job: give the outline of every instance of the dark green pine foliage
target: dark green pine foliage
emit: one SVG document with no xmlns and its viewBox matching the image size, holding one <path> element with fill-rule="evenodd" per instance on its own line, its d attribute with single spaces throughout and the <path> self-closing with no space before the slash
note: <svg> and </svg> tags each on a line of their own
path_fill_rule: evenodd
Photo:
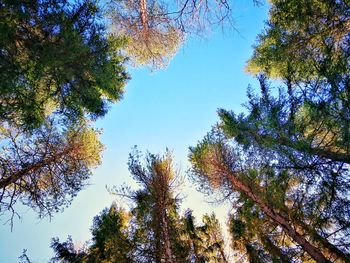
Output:
<svg viewBox="0 0 350 263">
<path fill-rule="evenodd" d="M 291 88 L 287 91 L 280 89 L 277 99 L 270 94 L 270 88 L 264 77 L 260 77 L 260 81 L 262 96 L 259 98 L 249 93 L 248 115 L 236 115 L 232 112 L 222 110 L 218 111 L 222 121 L 220 127 L 228 138 L 233 138 L 237 144 L 241 145 L 244 151 L 254 149 L 271 158 L 268 165 L 274 169 L 292 172 L 295 179 L 293 204 L 297 218 L 307 216 L 304 220 L 311 235 L 315 242 L 319 242 L 339 256 L 345 258 L 338 249 L 323 242 L 325 236 L 330 240 L 333 235 L 331 229 L 335 229 L 333 242 L 337 240 L 339 244 L 347 244 L 346 238 L 349 234 L 349 172 L 349 163 L 350 157 L 348 137 L 350 121 L 344 111 L 350 111 L 344 108 L 340 109 L 335 108 L 335 104 L 341 107 L 345 103 L 339 99 L 331 101 L 331 94 L 324 89 L 320 99 L 319 87 L 311 89 L 313 84 Z M 348 252 L 348 245 L 342 246 Z M 289 176 L 283 180 L 289 180 L 293 177 Z M 300 88 L 304 88 L 304 92 L 300 93 Z"/>
<path fill-rule="evenodd" d="M 335 161 L 350 163 L 350 73 L 349 68 L 350 42 L 350 7 L 348 1 L 281 1 L 277 0 L 272 2 L 269 19 L 265 32 L 260 35 L 253 56 L 248 63 L 248 68 L 254 73 L 260 73 L 281 79 L 287 85 L 287 93 L 275 100 L 274 105 L 266 103 L 266 109 L 262 109 L 267 115 L 268 125 L 264 124 L 264 132 L 260 142 L 266 145 L 270 142 L 274 145 L 280 144 L 298 151 L 303 151 Z M 257 113 L 261 107 L 252 105 Z M 277 123 L 277 118 L 284 123 Z M 278 130 L 278 126 L 285 130 Z M 275 137 L 268 132 L 275 133 Z"/>
<path fill-rule="evenodd" d="M 66 0 L 35 0 L 31 1 L 3 0 L 0 4 L 0 80 L 0 120 L 22 125 L 31 129 L 40 126 L 48 115 L 55 112 L 70 122 L 74 122 L 87 115 L 93 119 L 104 115 L 107 111 L 107 101 L 114 102 L 119 100 L 123 92 L 123 87 L 128 77 L 123 66 L 123 58 L 119 54 L 120 40 L 108 36 L 102 23 L 101 11 L 93 1 L 85 0 L 73 2 Z"/>
<path fill-rule="evenodd" d="M 291 78 L 295 80 L 304 80 L 312 77 L 317 79 L 334 74 L 349 72 L 348 61 L 349 54 L 350 28 L 350 3 L 345 0 L 292 0 L 288 1 L 280 0 L 272 0 L 267 23 L 265 29 L 258 37 L 253 56 L 248 62 L 247 67 L 247 71 L 253 73 L 265 73 L 274 78 Z"/>
</svg>

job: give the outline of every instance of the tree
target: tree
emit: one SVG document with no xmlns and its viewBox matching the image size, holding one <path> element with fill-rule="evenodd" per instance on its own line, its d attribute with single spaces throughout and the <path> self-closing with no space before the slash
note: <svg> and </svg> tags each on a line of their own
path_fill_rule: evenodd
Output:
<svg viewBox="0 0 350 263">
<path fill-rule="evenodd" d="M 224 250 L 224 243 L 219 223 L 214 214 L 204 216 L 202 225 L 196 225 L 191 213 L 187 212 L 183 218 L 178 214 L 179 200 L 174 196 L 178 181 L 172 166 L 172 158 L 169 151 L 163 156 L 148 154 L 145 163 L 141 163 L 140 154 L 136 151 L 130 155 L 129 164 L 130 171 L 134 178 L 140 184 L 140 189 L 134 191 L 125 186 L 120 189 L 115 187 L 109 191 L 131 201 L 130 212 L 113 205 L 110 209 L 106 209 L 94 219 L 91 243 L 82 249 L 76 249 L 71 238 L 61 244 L 58 239 L 53 239 L 51 246 L 55 252 L 52 262 L 82 263 L 89 262 L 171 262 L 179 263 L 186 262 L 227 262 Z"/>
<path fill-rule="evenodd" d="M 237 203 L 235 211 L 230 215 L 229 222 L 229 230 L 232 237 L 232 248 L 239 253 L 239 257 L 249 262 L 295 262 L 299 260 L 304 261 L 310 259 L 303 255 L 302 251 L 296 247 L 294 245 L 293 241 L 275 224 L 267 217 L 260 212 L 258 207 L 250 200 L 241 198 Z"/>
<path fill-rule="evenodd" d="M 276 154 L 253 147 L 243 149 L 236 145 L 233 149 L 228 140 L 219 132 L 214 131 L 195 147 L 191 149 L 190 159 L 193 165 L 194 178 L 204 187 L 208 186 L 221 191 L 225 196 L 231 196 L 236 193 L 241 198 L 252 201 L 256 206 L 272 223 L 277 225 L 297 244 L 314 259 L 318 262 L 327 262 L 332 259 L 348 260 L 348 255 L 338 247 L 346 244 L 346 238 L 348 230 L 346 213 L 349 203 L 340 192 L 348 190 L 338 188 L 339 196 L 334 193 L 331 200 L 325 198 L 332 192 L 321 176 L 327 178 L 327 171 L 315 178 L 316 174 L 305 174 L 299 171 L 285 167 L 280 168 L 274 164 L 283 160 L 275 159 Z M 339 206 L 334 203 L 342 203 L 345 207 L 339 211 Z M 333 244 L 329 240 L 341 242 L 337 245 Z M 337 209 L 333 210 L 336 205 Z"/>
<path fill-rule="evenodd" d="M 48 120 L 41 128 L 33 130 L 31 133 L 27 134 L 20 130 L 9 127 L 2 127 L 1 132 L 2 144 L 0 158 L 0 210 L 2 214 L 9 210 L 12 213 L 11 224 L 16 213 L 15 205 L 18 201 L 32 208 L 38 212 L 40 217 L 47 215 L 51 216 L 53 212 L 60 211 L 62 207 L 67 206 L 78 191 L 82 189 L 86 180 L 91 176 L 91 169 L 97 166 L 100 162 L 103 147 L 98 140 L 98 132 L 82 124 L 60 131 L 54 121 Z"/>
<path fill-rule="evenodd" d="M 226 21 L 230 21 L 231 8 L 229 2 L 225 0 L 220 2 L 208 0 L 200 1 L 181 1 L 177 2 L 156 0 L 134 0 L 130 1 L 124 0 L 113 0 L 108 6 L 107 14 L 111 22 L 111 29 L 114 34 L 125 36 L 127 43 L 124 50 L 134 63 L 136 65 L 148 65 L 155 69 L 166 66 L 182 44 L 187 34 L 197 34 L 202 33 L 206 27 L 216 24 L 222 24 Z"/>
<path fill-rule="evenodd" d="M 213 152 L 219 152 L 209 174 L 224 168 L 226 172 L 223 177 L 247 200 L 252 201 L 254 210 L 258 209 L 271 221 L 278 226 L 315 259 L 320 261 L 329 260 L 343 262 L 349 261 L 348 222 L 349 200 L 348 196 L 350 152 L 349 143 L 350 121 L 349 116 L 349 67 L 348 4 L 344 1 L 273 1 L 266 32 L 260 35 L 252 58 L 248 63 L 247 69 L 252 73 L 263 73 L 258 75 L 261 91 L 260 98 L 248 90 L 247 114 L 238 114 L 224 110 L 219 110 L 220 120 L 219 128 L 224 140 L 208 139 L 209 145 L 215 140 Z M 240 241 L 255 260 L 266 258 L 266 248 L 272 255 L 279 251 L 273 247 L 267 248 L 270 242 L 264 244 L 265 234 L 261 235 L 256 229 L 251 229 L 251 239 L 244 238 Z M 296 234 L 300 233 L 323 255 L 312 255 L 313 250 L 300 244 L 296 236 L 286 229 L 296 227 Z M 273 96 L 266 76 L 281 79 L 286 87 L 280 87 L 277 95 Z M 245 226 L 247 232 L 247 215 L 234 215 L 234 222 Z M 283 217 L 287 215 L 285 222 L 279 221 L 276 215 Z M 247 165 L 248 159 L 251 163 L 249 167 L 241 166 L 242 162 Z M 270 194 L 274 199 L 264 197 L 265 192 Z M 276 190 L 282 183 L 284 191 Z M 228 176 L 230 170 L 235 178 Z M 285 247 L 279 252 L 288 252 Z M 244 175 L 249 169 L 254 171 Z"/>
<path fill-rule="evenodd" d="M 18 258 L 20 259 L 20 263 L 31 263 L 31 262 L 28 256 L 27 255 L 27 251 L 28 250 L 24 249 L 21 256 Z"/>
<path fill-rule="evenodd" d="M 113 1 L 110 5 L 108 14 L 112 22 L 112 32 L 117 35 L 123 35 L 127 40 L 127 44 L 124 49 L 127 55 L 131 58 L 135 65 L 151 65 L 152 68 L 159 68 L 167 65 L 176 52 L 183 40 L 183 33 L 176 28 L 172 20 L 166 16 L 162 15 L 165 7 L 160 4 L 156 1 L 137 0 L 129 1 Z"/>
<path fill-rule="evenodd" d="M 314 0 L 290 1 L 275 0 L 271 2 L 270 16 L 266 28 L 263 33 L 258 36 L 258 40 L 254 50 L 254 54 L 248 63 L 247 70 L 252 73 L 264 73 L 270 76 L 284 79 L 287 77 L 296 80 L 300 80 L 314 78 L 318 79 L 336 74 L 349 74 L 348 60 L 349 54 L 349 30 L 350 28 L 349 3 L 346 1 L 325 0 L 319 1 Z"/>
<path fill-rule="evenodd" d="M 49 261 L 51 262 L 72 263 L 80 263 L 84 262 L 85 258 L 87 255 L 85 251 L 83 250 L 79 250 L 75 249 L 73 242 L 71 237 L 69 236 L 66 242 L 60 243 L 58 238 L 53 238 L 51 243 L 51 247 L 54 251 L 55 252 L 55 256 Z"/>
<path fill-rule="evenodd" d="M 190 253 L 189 262 L 201 263 L 202 262 L 228 262 L 225 252 L 224 244 L 224 240 L 218 220 L 216 218 L 214 213 L 210 215 L 204 214 L 202 220 L 202 225 L 195 225 L 195 219 L 193 215 L 191 210 L 187 210 L 184 217 L 185 224 L 184 228 L 185 230 L 185 234 L 184 241 L 189 243 L 191 249 Z"/>
<path fill-rule="evenodd" d="M 140 247 L 144 248 L 139 262 L 154 262 L 159 263 L 163 261 L 168 262 L 180 262 L 186 257 L 180 256 L 175 252 L 183 254 L 186 250 L 179 241 L 179 232 L 177 228 L 177 222 L 179 221 L 178 208 L 178 202 L 174 196 L 174 192 L 179 182 L 176 174 L 172 166 L 172 158 L 169 151 L 163 157 L 151 154 L 147 154 L 145 165 L 141 163 L 139 151 L 135 151 L 129 158 L 129 169 L 136 182 L 140 184 L 141 188 L 140 190 L 133 191 L 129 189 L 122 189 L 120 194 L 128 198 L 134 202 L 136 206 L 132 211 L 135 217 L 135 235 L 139 237 Z"/>
<path fill-rule="evenodd" d="M 101 13 L 98 7 L 89 0 L 83 0 L 75 3 L 65 0 L 47 0 L 19 1 L 5 0 L 0 2 L 0 30 L 2 37 L 0 41 L 0 77 L 1 81 L 0 90 L 0 120 L 8 122 L 31 129 L 39 127 L 52 112 L 73 123 L 88 115 L 93 119 L 104 115 L 107 111 L 108 102 L 116 102 L 122 97 L 123 87 L 128 77 L 123 66 L 124 58 L 118 53 L 122 41 L 112 36 L 108 36 L 100 18 Z"/>
<path fill-rule="evenodd" d="M 283 98 L 279 95 L 280 106 L 276 100 L 273 106 L 266 103 L 266 107 L 275 107 L 277 111 L 281 112 L 281 107 L 286 107 L 286 119 L 283 124 L 275 123 L 287 130 L 289 134 L 282 133 L 280 129 L 277 141 L 273 138 L 264 136 L 263 140 L 275 140 L 271 145 L 277 145 L 276 141 L 287 147 L 292 147 L 298 151 L 303 150 L 319 156 L 342 162 L 349 163 L 350 149 L 349 143 L 350 133 L 349 124 L 350 99 L 349 86 L 350 81 L 349 62 L 349 4 L 345 1 L 283 1 L 272 1 L 272 8 L 270 12 L 270 18 L 266 32 L 260 36 L 252 58 L 248 63 L 248 69 L 253 73 L 262 73 L 268 76 L 280 78 L 285 82 L 288 89 L 288 94 L 282 94 L 290 98 Z M 268 114 L 270 123 L 276 119 L 272 114 L 264 110 Z M 267 84 L 261 83 L 267 88 Z"/>
<path fill-rule="evenodd" d="M 95 217 L 93 225 L 91 229 L 92 235 L 92 244 L 87 248 L 78 250 L 74 248 L 74 245 L 70 237 L 66 242 L 60 243 L 58 238 L 54 238 L 51 245 L 56 255 L 52 258 L 51 262 L 70 262 L 79 263 L 98 262 L 105 263 L 109 262 L 122 263 L 136 262 L 133 257 L 134 244 L 129 232 L 130 231 L 128 227 L 130 217 L 129 213 L 122 209 L 113 205 L 108 209 L 104 209 L 100 215 Z"/>
<path fill-rule="evenodd" d="M 0 30 L 2 37 L 0 41 L 0 100 L 1 146 L 2 152 L 0 156 L 0 213 L 11 212 L 11 224 L 17 211 L 14 205 L 18 202 L 31 207 L 37 211 L 41 217 L 60 210 L 69 204 L 71 200 L 85 184 L 91 173 L 91 169 L 100 163 L 102 146 L 98 139 L 98 132 L 88 127 L 88 117 L 93 120 L 107 113 L 109 102 L 116 102 L 121 98 L 124 86 L 128 76 L 123 65 L 124 59 L 119 50 L 123 43 L 121 39 L 107 34 L 105 27 L 101 18 L 102 13 L 97 5 L 88 0 L 77 1 L 55 0 L 9 1 L 0 1 Z"/>
</svg>

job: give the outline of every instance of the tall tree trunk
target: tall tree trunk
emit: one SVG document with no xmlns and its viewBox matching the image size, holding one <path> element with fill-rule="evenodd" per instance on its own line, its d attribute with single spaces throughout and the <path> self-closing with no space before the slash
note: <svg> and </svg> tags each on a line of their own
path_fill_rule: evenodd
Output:
<svg viewBox="0 0 350 263">
<path fill-rule="evenodd" d="M 295 217 L 291 217 L 291 219 L 295 225 L 296 225 L 301 228 L 306 230 L 310 235 L 316 243 L 320 244 L 327 252 L 327 254 L 331 255 L 333 259 L 334 258 L 342 260 L 344 262 L 350 262 L 350 255 L 345 253 L 339 249 L 334 245 L 331 243 L 324 237 L 319 234 L 313 229 L 309 226 L 303 222 L 294 218 Z"/>
<path fill-rule="evenodd" d="M 154 254 L 155 260 L 156 263 L 162 263 L 162 232 L 159 221 L 159 215 L 158 211 L 154 211 L 153 216 L 152 214 L 153 220 L 153 224 L 154 229 L 153 229 L 155 237 L 155 244 L 154 248 L 155 248 Z"/>
<path fill-rule="evenodd" d="M 220 245 L 219 249 L 222 259 L 224 263 L 228 263 L 227 259 L 225 255 L 225 253 L 222 247 Z"/>
<path fill-rule="evenodd" d="M 162 226 L 162 230 L 164 238 L 164 242 L 165 252 L 166 262 L 169 263 L 174 263 L 173 255 L 171 245 L 169 234 L 169 229 L 167 219 L 166 211 L 164 208 L 162 212 L 161 210 L 162 219 L 161 217 L 163 228 Z"/>
<path fill-rule="evenodd" d="M 277 211 L 276 211 L 271 207 L 264 201 L 263 201 L 259 195 L 255 194 L 256 190 L 253 191 L 251 188 L 241 181 L 230 171 L 229 171 L 222 166 L 222 170 L 226 177 L 237 190 L 243 193 L 258 205 L 263 212 L 275 222 L 282 227 L 284 231 L 312 257 L 316 262 L 323 263 L 328 263 L 330 262 L 323 254 L 319 249 L 312 244 L 302 235 L 295 230 L 291 225 L 290 220 Z"/>
<path fill-rule="evenodd" d="M 142 27 L 142 31 L 144 35 L 145 41 L 148 37 L 148 33 L 149 29 L 148 20 L 147 1 L 148 0 L 140 0 L 140 15 Z"/>
</svg>

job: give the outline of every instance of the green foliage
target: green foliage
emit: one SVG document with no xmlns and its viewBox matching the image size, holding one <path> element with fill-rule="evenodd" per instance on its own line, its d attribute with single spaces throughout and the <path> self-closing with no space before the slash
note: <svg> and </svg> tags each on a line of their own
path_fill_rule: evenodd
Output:
<svg viewBox="0 0 350 263">
<path fill-rule="evenodd" d="M 192 176 L 202 189 L 216 189 L 224 196 L 234 198 L 234 203 L 253 201 L 256 210 L 260 211 L 272 226 L 279 223 L 272 218 L 274 214 L 269 214 L 269 209 L 283 216 L 287 215 L 287 222 L 298 225 L 298 230 L 305 236 L 330 259 L 338 257 L 344 261 L 348 260 L 349 247 L 343 245 L 349 233 L 348 219 L 349 199 L 349 145 L 347 139 L 347 128 L 350 122 L 343 113 L 349 111 L 341 106 L 347 103 L 346 98 L 332 96 L 332 90 L 323 86 L 323 94 L 316 97 L 316 91 L 320 91 L 325 82 L 319 83 L 298 84 L 299 90 L 291 88 L 287 85 L 287 93 L 281 87 L 276 97 L 271 95 L 270 86 L 262 75 L 260 79 L 262 96 L 258 97 L 249 91 L 247 107 L 248 113 L 237 115 L 230 111 L 218 110 L 222 122 L 195 147 L 190 148 L 190 159 L 192 163 Z M 255 237 L 250 241 L 245 234 L 239 243 L 243 244 L 240 248 L 256 260 L 264 256 L 258 251 L 266 251 L 270 254 L 282 249 L 278 243 L 264 234 L 259 238 L 257 229 L 251 228 L 251 232 Z M 306 256 L 300 251 L 294 252 L 294 257 L 304 261 Z M 248 220 L 245 214 L 245 225 Z"/>
<path fill-rule="evenodd" d="M 0 30 L 1 34 L 0 47 L 0 77 L 1 81 L 0 90 L 0 120 L 24 126 L 31 129 L 39 127 L 52 112 L 64 117 L 68 122 L 75 122 L 88 115 L 93 119 L 104 115 L 107 111 L 107 101 L 115 102 L 119 100 L 123 92 L 123 87 L 127 78 L 123 64 L 123 57 L 119 56 L 120 41 L 112 37 L 107 37 L 106 32 L 100 18 L 101 14 L 99 8 L 90 1 L 85 0 L 74 3 L 64 0 L 36 0 L 32 1 L 2 1 L 0 15 Z"/>
<path fill-rule="evenodd" d="M 202 224 L 196 225 L 194 217 L 191 210 L 187 210 L 183 219 L 184 221 L 184 233 L 182 236 L 182 240 L 188 243 L 190 248 L 190 253 L 188 257 L 188 262 L 228 262 L 225 255 L 224 241 L 219 222 L 216 218 L 215 214 L 207 215 L 208 214 L 203 215 L 202 220 Z"/>
<path fill-rule="evenodd" d="M 313 78 L 317 79 L 335 74 L 349 74 L 348 60 L 349 52 L 349 36 L 350 20 L 349 5 L 348 1 L 322 0 L 295 0 L 291 1 L 273 0 L 271 3 L 270 16 L 265 31 L 258 36 L 258 42 L 255 48 L 253 56 L 248 63 L 247 67 L 247 71 L 254 74 L 261 73 L 265 73 L 274 78 L 286 78 L 298 80 L 303 80 Z"/>
<path fill-rule="evenodd" d="M 100 215 L 95 217 L 91 230 L 92 234 L 91 244 L 79 250 L 75 249 L 70 237 L 66 242 L 60 243 L 58 239 L 53 239 L 51 246 L 56 253 L 51 262 L 70 262 L 75 263 L 106 262 L 154 262 L 158 263 L 165 262 L 181 263 L 186 262 L 227 262 L 224 251 L 224 242 L 219 223 L 214 214 L 203 216 L 203 224 L 197 225 L 189 209 L 182 218 L 179 213 L 179 199 L 174 195 L 178 185 L 172 165 L 172 158 L 169 151 L 163 156 L 148 154 L 145 163 L 141 161 L 140 153 L 136 151 L 129 156 L 129 168 L 134 178 L 140 184 L 140 189 L 132 190 L 126 186 L 121 189 L 114 189 L 114 193 L 118 194 L 131 201 L 130 213 L 115 206 L 104 210 Z"/>
<path fill-rule="evenodd" d="M 130 235 L 128 227 L 130 216 L 127 212 L 122 209 L 112 206 L 109 210 L 105 209 L 100 216 L 95 217 L 92 229 L 91 230 L 93 236 L 92 240 L 93 244 L 90 248 L 89 260 L 92 262 L 132 262 L 133 254 L 132 256 L 133 243 L 129 235 Z"/>
<path fill-rule="evenodd" d="M 67 241 L 60 243 L 58 238 L 53 238 L 51 245 L 56 255 L 51 260 L 51 262 L 58 262 L 91 263 L 95 262 L 108 263 L 119 263 L 126 262 L 124 263 L 134 262 L 132 253 L 133 243 L 129 235 L 128 225 L 130 217 L 128 213 L 122 209 L 112 205 L 110 209 L 104 209 L 100 215 L 95 217 L 91 230 L 92 234 L 92 243 L 88 248 L 86 247 L 79 250 L 75 249 L 71 238 L 69 237 Z"/>
</svg>

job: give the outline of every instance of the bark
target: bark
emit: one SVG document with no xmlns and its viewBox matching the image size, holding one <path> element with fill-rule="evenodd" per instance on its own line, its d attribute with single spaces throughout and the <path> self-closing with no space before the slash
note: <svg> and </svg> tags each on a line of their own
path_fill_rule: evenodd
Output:
<svg viewBox="0 0 350 263">
<path fill-rule="evenodd" d="M 158 263 L 162 263 L 162 254 L 161 243 L 161 239 L 159 235 L 156 235 L 156 243 L 155 250 L 156 248 L 155 255 L 155 262 Z"/>
<path fill-rule="evenodd" d="M 225 255 L 225 253 L 222 248 L 221 245 L 219 249 L 223 262 L 228 263 L 227 259 Z"/>
<path fill-rule="evenodd" d="M 158 263 L 162 263 L 162 254 L 161 233 L 161 229 L 159 226 L 159 221 L 158 223 L 156 217 L 158 217 L 158 215 L 159 214 L 155 213 L 156 216 L 152 215 L 154 216 L 154 219 L 153 219 L 155 223 L 154 224 L 155 242 L 155 252 L 154 250 L 155 256 L 155 262 Z"/>
<path fill-rule="evenodd" d="M 161 221 L 162 219 L 163 231 L 164 240 L 165 254 L 166 262 L 169 263 L 174 263 L 173 256 L 170 239 L 169 234 L 168 221 L 167 223 L 166 212 L 164 208 L 162 212 L 161 211 L 162 217 Z"/>
<path fill-rule="evenodd" d="M 312 244 L 302 235 L 295 230 L 291 224 L 290 220 L 286 217 L 277 211 L 276 211 L 265 202 L 259 195 L 255 194 L 251 188 L 237 178 L 232 172 L 225 169 L 224 172 L 228 180 L 230 181 L 234 188 L 243 193 L 249 198 L 256 203 L 265 214 L 275 222 L 282 227 L 285 232 L 299 245 L 301 246 L 303 250 L 307 252 L 316 262 L 324 263 L 328 263 L 330 262 L 323 254 L 319 249 Z"/>
<path fill-rule="evenodd" d="M 147 37 L 149 29 L 148 21 L 147 4 L 147 0 L 140 0 L 140 14 L 141 22 L 143 30 L 145 37 Z"/>
<path fill-rule="evenodd" d="M 28 174 L 33 173 L 34 173 L 44 167 L 56 162 L 63 156 L 74 150 L 74 148 L 70 147 L 53 155 L 47 158 L 45 158 L 33 164 L 32 164 L 25 168 L 17 171 L 8 177 L 0 180 L 0 189 L 3 189 L 16 182 L 21 179 Z"/>
<path fill-rule="evenodd" d="M 350 256 L 339 249 L 334 245 L 331 243 L 324 237 L 320 235 L 313 229 L 303 222 L 300 222 L 300 220 L 294 220 L 294 218 L 291 218 L 294 224 L 299 226 L 307 231 L 313 239 L 313 240 L 319 244 L 326 250 L 327 254 L 331 255 L 333 259 L 334 258 L 342 260 L 344 262 L 350 262 Z"/>
</svg>

